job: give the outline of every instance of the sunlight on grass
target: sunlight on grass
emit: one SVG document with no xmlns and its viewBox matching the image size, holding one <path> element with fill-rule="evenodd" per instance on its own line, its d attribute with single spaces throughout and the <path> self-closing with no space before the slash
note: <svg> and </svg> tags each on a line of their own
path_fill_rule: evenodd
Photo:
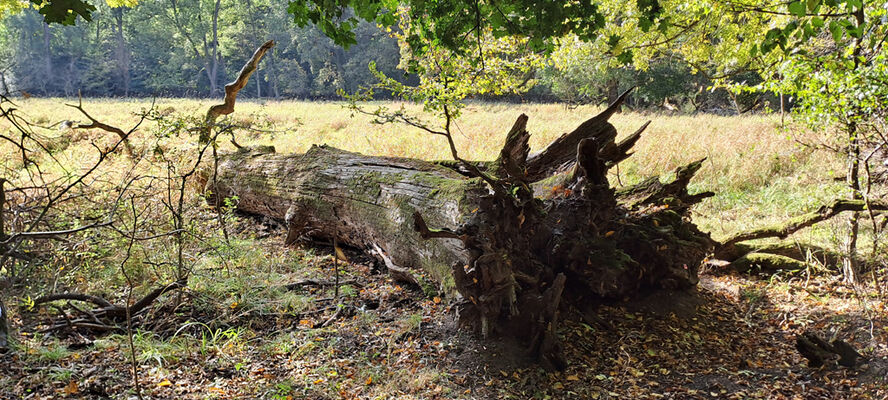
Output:
<svg viewBox="0 0 888 400">
<path fill-rule="evenodd" d="M 693 191 L 715 191 L 716 197 L 705 201 L 696 208 L 695 222 L 718 238 L 743 230 L 775 223 L 814 208 L 844 194 L 844 185 L 834 179 L 842 167 L 840 158 L 834 154 L 803 147 L 799 142 L 815 143 L 820 139 L 808 133 L 781 129 L 776 116 L 722 116 L 712 115 L 672 116 L 624 111 L 611 119 L 621 136 L 627 135 L 649 120 L 653 121 L 635 148 L 635 154 L 611 172 L 610 181 L 615 185 L 636 183 L 648 176 L 667 174 L 679 166 L 706 157 L 703 167 L 691 185 Z M 237 141 L 243 145 L 273 145 L 280 153 L 303 152 L 316 143 L 368 154 L 433 159 L 450 159 L 446 141 L 407 126 L 372 124 L 372 117 L 348 111 L 341 102 L 265 101 L 240 101 L 231 120 L 258 123 L 269 128 L 238 133 Z M 600 108 L 585 105 L 571 110 L 559 104 L 515 104 L 474 102 L 468 104 L 455 126 L 455 142 L 462 156 L 468 159 L 489 160 L 497 156 L 507 131 L 520 113 L 528 114 L 532 151 L 539 150 L 556 138 L 598 112 Z M 151 100 L 87 99 L 84 106 L 95 116 L 112 125 L 131 126 L 139 119 L 134 113 L 152 106 Z M 78 121 L 81 117 L 61 99 L 22 99 L 20 106 L 33 119 L 49 124 L 65 119 Z M 70 161 L 73 167 L 94 156 L 88 141 L 109 141 L 112 137 L 99 131 L 52 133 L 60 137 L 71 136 L 69 145 L 57 156 Z M 200 116 L 215 100 L 157 99 L 154 107 L 167 114 Z M 820 244 L 827 244 L 833 240 L 829 223 L 797 235 Z M 154 138 L 150 121 L 134 138 L 137 147 L 148 152 Z M 379 102 L 368 104 L 368 110 L 380 105 L 405 108 L 416 115 L 421 115 L 421 105 Z M 242 263 L 254 263 L 261 258 L 244 254 L 234 256 Z M 191 138 L 178 138 L 179 146 L 191 146 Z M 223 151 L 233 149 L 226 138 L 221 138 Z M 425 120 L 434 123 L 435 119 L 427 116 Z"/>
</svg>

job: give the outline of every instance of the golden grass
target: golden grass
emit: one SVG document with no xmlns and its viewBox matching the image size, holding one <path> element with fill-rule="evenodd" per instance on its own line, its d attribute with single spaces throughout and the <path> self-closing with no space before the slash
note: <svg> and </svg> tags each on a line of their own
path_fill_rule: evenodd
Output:
<svg viewBox="0 0 888 400">
<path fill-rule="evenodd" d="M 744 229 L 779 222 L 792 215 L 809 210 L 842 194 L 842 185 L 832 178 L 842 170 L 841 158 L 827 152 L 814 152 L 799 145 L 789 133 L 779 128 L 779 120 L 773 116 L 718 116 L 714 115 L 676 116 L 624 112 L 611 118 L 621 135 L 629 134 L 649 119 L 653 121 L 636 147 L 635 155 L 620 165 L 618 178 L 615 170 L 611 180 L 613 184 L 631 184 L 648 176 L 667 174 L 679 166 L 703 157 L 708 158 L 692 186 L 696 190 L 710 190 L 719 194 L 697 208 L 697 223 L 719 237 Z M 273 144 L 279 152 L 303 152 L 314 144 L 326 144 L 343 149 L 376 155 L 412 157 L 427 159 L 450 159 L 445 140 L 404 125 L 374 125 L 371 117 L 346 110 L 341 102 L 264 101 L 240 101 L 232 118 L 270 124 L 269 131 L 240 133 L 237 140 L 245 145 Z M 462 157 L 486 161 L 496 157 L 508 130 L 518 115 L 528 114 L 532 149 L 537 150 L 599 111 L 598 107 L 586 106 L 572 109 L 556 104 L 478 103 L 469 103 L 455 126 L 455 140 Z M 133 113 L 150 106 L 151 100 L 86 99 L 83 106 L 96 118 L 121 127 L 131 126 L 138 119 Z M 61 120 L 84 121 L 77 111 L 64 105 L 64 99 L 21 99 L 18 105 L 32 120 L 48 125 Z M 177 115 L 201 116 L 215 100 L 159 99 L 154 106 Z M 73 146 L 63 157 L 71 161 L 89 159 L 89 146 Z M 154 125 L 148 122 L 135 138 L 138 147 L 150 146 Z M 829 223 L 815 230 L 822 245 L 836 234 Z M 421 107 L 413 104 L 373 103 L 368 110 L 383 104 L 395 108 L 403 106 L 409 111 L 421 116 Z M 807 141 L 814 141 L 812 134 L 795 132 L 795 136 Z M 88 136 L 94 139 L 110 134 L 94 132 Z M 184 146 L 193 138 L 182 138 L 180 144 Z"/>
</svg>

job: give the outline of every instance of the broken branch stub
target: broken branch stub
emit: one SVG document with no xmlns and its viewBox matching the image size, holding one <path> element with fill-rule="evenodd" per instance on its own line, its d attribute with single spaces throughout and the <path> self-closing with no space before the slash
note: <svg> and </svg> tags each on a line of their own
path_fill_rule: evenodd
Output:
<svg viewBox="0 0 888 400">
<path fill-rule="evenodd" d="M 212 136 L 212 128 L 218 118 L 223 115 L 227 115 L 233 113 L 238 92 L 245 87 L 251 74 L 257 69 L 259 63 L 267 51 L 271 49 L 275 44 L 274 40 L 269 40 L 259 47 L 239 72 L 238 77 L 232 82 L 228 83 L 225 87 L 225 95 L 223 103 L 212 106 L 207 112 L 204 125 L 200 132 L 199 143 L 204 144 L 208 143 Z"/>
</svg>

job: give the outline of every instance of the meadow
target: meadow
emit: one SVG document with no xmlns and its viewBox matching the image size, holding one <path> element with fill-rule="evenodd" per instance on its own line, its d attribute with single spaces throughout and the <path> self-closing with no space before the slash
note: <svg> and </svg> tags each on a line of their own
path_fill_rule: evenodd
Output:
<svg viewBox="0 0 888 400">
<path fill-rule="evenodd" d="M 718 238 L 743 230 L 776 223 L 798 214 L 810 211 L 844 194 L 842 156 L 821 148 L 820 144 L 832 144 L 828 134 L 815 135 L 802 127 L 780 124 L 779 115 L 720 116 L 711 114 L 683 115 L 626 111 L 611 120 L 621 135 L 627 135 L 649 120 L 651 124 L 636 147 L 636 154 L 619 166 L 619 176 L 612 174 L 611 181 L 615 186 L 630 185 L 650 176 L 667 174 L 679 166 L 704 157 L 707 161 L 692 183 L 692 189 L 713 191 L 717 195 L 698 207 L 695 222 Z M 450 158 L 446 142 L 412 127 L 398 124 L 374 125 L 372 116 L 355 113 L 339 102 L 269 101 L 240 101 L 231 119 L 236 122 L 258 125 L 255 129 L 238 132 L 237 141 L 244 146 L 273 145 L 279 153 L 303 152 L 315 143 L 367 154 L 441 160 Z M 568 132 L 601 109 L 593 106 L 570 108 L 560 104 L 518 104 L 473 102 L 468 105 L 456 122 L 455 141 L 461 156 L 473 160 L 491 160 L 496 158 L 508 129 L 520 113 L 528 114 L 532 151 L 540 149 L 563 133 Z M 117 127 L 129 126 L 139 120 L 134 114 L 151 106 L 151 100 L 88 99 L 83 105 L 96 118 Z M 64 105 L 75 100 L 53 99 L 28 99 L 18 104 L 34 120 L 48 124 L 63 120 L 84 120 L 77 111 Z M 213 103 L 209 100 L 157 99 L 154 108 L 174 115 L 199 116 Z M 826 223 L 798 236 L 822 246 L 833 247 L 841 233 L 837 224 Z M 424 116 L 420 105 L 379 102 L 364 105 L 369 112 L 382 105 L 394 109 L 402 107 L 415 115 Z M 147 146 L 152 139 L 150 122 L 134 136 L 134 142 Z M 223 137 L 222 150 L 233 150 Z M 425 115 L 426 122 L 435 124 L 434 118 Z"/>
<path fill-rule="evenodd" d="M 9 375 L 0 374 L 0 396 L 71 397 L 85 394 L 122 398 L 133 395 L 129 364 L 134 356 L 143 393 L 149 398 L 573 398 L 649 398 L 671 393 L 676 398 L 789 398 L 808 389 L 848 398 L 869 396 L 872 386 L 849 385 L 843 371 L 823 372 L 812 385 L 792 342 L 793 335 L 810 326 L 844 330 L 870 355 L 885 355 L 885 321 L 872 313 L 885 308 L 879 298 L 858 295 L 838 285 L 835 265 L 820 265 L 808 271 L 789 271 L 761 277 L 710 270 L 692 297 L 648 298 L 622 304 L 601 304 L 596 310 L 606 325 L 568 316 L 562 329 L 572 366 L 562 373 L 546 372 L 500 346 L 454 330 L 450 300 L 396 283 L 352 252 L 348 256 L 338 294 L 353 312 L 338 320 L 332 287 L 323 284 L 287 289 L 281 284 L 327 280 L 335 262 L 328 247 L 285 247 L 280 225 L 230 213 L 224 216 L 231 238 L 223 241 L 214 215 L 200 195 L 198 185 L 190 184 L 186 193 L 192 234 L 184 256 L 193 265 L 187 291 L 160 302 L 145 318 L 150 322 L 133 334 L 131 353 L 126 332 L 90 337 L 41 333 L 51 313 L 30 308 L 27 303 L 37 294 L 56 289 L 102 294 L 121 303 L 128 284 L 116 266 L 125 264 L 137 281 L 132 290 L 142 294 L 174 275 L 160 260 L 174 259 L 175 243 L 169 240 L 136 244 L 131 258 L 121 261 L 125 241 L 118 238 L 104 251 L 87 247 L 91 236 L 62 249 L 52 263 L 28 270 L 34 275 L 5 296 L 18 332 L 13 335 L 17 355 L 7 357 Z M 610 119 L 624 136 L 649 120 L 653 121 L 629 158 L 609 176 L 612 186 L 629 185 L 704 157 L 706 161 L 690 188 L 717 194 L 695 207 L 693 221 L 718 240 L 738 231 L 779 223 L 845 195 L 841 156 L 817 147 L 830 139 L 794 125 L 781 126 L 779 115 L 675 115 L 627 110 Z M 273 145 L 280 153 L 303 152 L 316 143 L 367 154 L 448 160 L 447 142 L 408 126 L 374 124 L 372 117 L 351 112 L 340 102 L 240 101 L 225 123 L 238 125 L 236 141 L 244 146 Z M 539 149 L 599 111 L 595 106 L 572 108 L 557 104 L 469 103 L 456 123 L 456 145 L 463 157 L 475 160 L 494 160 L 513 121 L 522 113 L 528 114 L 532 151 Z M 109 132 L 60 129 L 57 121 L 85 121 L 76 109 L 64 106 L 75 99 L 17 99 L 17 110 L 37 125 L 49 142 L 65 144 L 52 154 L 69 170 L 85 169 L 95 157 L 92 143 L 101 146 L 114 138 Z M 140 175 L 163 176 L 157 152 L 187 159 L 197 146 L 197 134 L 165 135 L 168 124 L 146 121 L 132 137 Z M 151 107 L 152 100 L 85 99 L 82 106 L 96 119 L 125 129 L 140 120 L 136 114 Z M 198 121 L 213 101 L 158 98 L 152 107 L 167 121 Z M 797 233 L 787 240 L 839 250 L 844 226 L 838 218 Z M 128 157 L 113 157 L 92 185 L 115 182 L 136 168 Z M 367 104 L 368 111 L 380 106 L 400 107 L 422 116 L 421 105 L 380 102 Z M 3 144 L 5 170 L 21 171 L 8 144 Z M 864 223 L 862 248 L 869 249 L 872 239 Z M 227 136 L 222 136 L 219 151 L 234 151 Z M 160 193 L 150 192 L 143 204 L 161 202 Z M 169 218 L 160 210 L 147 218 Z M 662 302 L 676 306 L 664 312 Z"/>
</svg>

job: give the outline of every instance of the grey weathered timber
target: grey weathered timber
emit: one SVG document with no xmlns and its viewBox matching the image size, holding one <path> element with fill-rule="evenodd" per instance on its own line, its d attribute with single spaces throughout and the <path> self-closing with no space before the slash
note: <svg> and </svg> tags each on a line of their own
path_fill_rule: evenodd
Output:
<svg viewBox="0 0 888 400">
<path fill-rule="evenodd" d="M 335 235 L 339 241 L 373 254 L 395 267 L 408 268 L 427 273 L 445 291 L 453 289 L 450 269 L 453 264 L 467 262 L 464 245 L 459 241 L 452 239 L 430 241 L 422 239 L 412 226 L 413 213 L 421 209 L 427 221 L 437 226 L 455 229 L 465 223 L 478 206 L 476 198 L 488 192 L 479 179 L 469 179 L 449 168 L 421 160 L 387 157 L 372 157 L 325 146 L 313 146 L 304 154 L 272 154 L 242 153 L 226 157 L 220 162 L 217 189 L 221 198 L 237 196 L 237 208 L 244 212 L 264 215 L 286 222 L 288 226 L 288 242 L 292 244 L 299 236 L 330 239 Z"/>
</svg>

